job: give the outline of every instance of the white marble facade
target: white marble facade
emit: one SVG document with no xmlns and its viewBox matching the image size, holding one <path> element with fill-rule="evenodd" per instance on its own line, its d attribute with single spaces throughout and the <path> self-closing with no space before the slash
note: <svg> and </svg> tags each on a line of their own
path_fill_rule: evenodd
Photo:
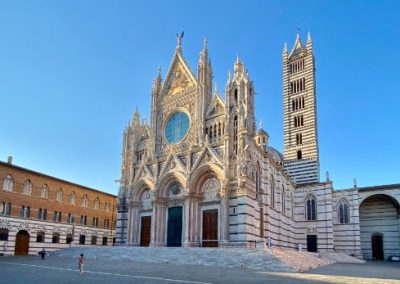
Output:
<svg viewBox="0 0 400 284">
<path fill-rule="evenodd" d="M 305 250 L 342 251 L 358 257 L 373 258 L 371 246 L 373 235 L 382 232 L 385 257 L 400 253 L 399 218 L 400 185 L 383 186 L 335 191 L 328 176 L 324 182 L 319 182 L 319 168 L 316 119 L 314 59 L 310 36 L 305 49 L 298 37 L 291 53 L 283 56 L 288 65 L 303 57 L 307 57 L 305 68 L 313 68 L 312 72 L 304 72 L 305 86 L 312 86 L 314 92 L 296 93 L 296 101 L 290 102 L 292 93 L 285 90 L 294 81 L 302 80 L 299 74 L 287 74 L 284 85 L 285 101 L 289 98 L 290 108 L 285 108 L 285 131 L 294 131 L 297 145 L 285 144 L 285 156 L 268 145 L 268 133 L 260 126 L 256 127 L 254 112 L 254 85 L 239 56 L 235 61 L 233 73 L 228 75 L 223 98 L 216 87 L 213 92 L 211 61 L 206 40 L 200 55 L 197 74 L 193 73 L 183 57 L 182 38 L 178 35 L 178 41 L 171 64 L 163 80 L 160 71 L 153 83 L 151 95 L 151 123 L 141 119 L 137 110 L 124 132 L 118 212 L 117 241 L 120 245 L 147 246 L 219 246 L 262 247 L 270 241 L 277 246 L 296 249 L 300 246 Z M 378 229 L 373 212 L 379 207 L 388 212 L 386 226 L 383 230 Z M 296 125 L 291 125 L 294 110 L 298 111 L 296 104 L 314 106 L 299 110 L 305 118 L 295 118 Z M 310 123 L 311 134 L 302 134 L 293 127 Z M 296 174 L 304 163 L 310 174 L 310 180 L 306 182 L 307 171 Z M 301 139 L 310 140 L 306 147 Z M 377 197 L 368 200 L 367 194 Z"/>
</svg>

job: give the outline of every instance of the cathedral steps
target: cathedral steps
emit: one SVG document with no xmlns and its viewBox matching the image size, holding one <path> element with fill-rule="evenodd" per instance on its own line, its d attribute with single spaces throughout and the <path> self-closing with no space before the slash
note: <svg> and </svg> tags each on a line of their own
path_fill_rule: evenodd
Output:
<svg viewBox="0 0 400 284">
<path fill-rule="evenodd" d="M 325 252 L 320 254 L 316 253 L 301 251 L 297 251 L 288 249 L 276 248 L 269 249 L 270 253 L 289 266 L 298 272 L 302 272 L 338 262 L 345 263 L 363 263 L 364 261 L 354 258 L 343 253 L 327 253 Z"/>
<path fill-rule="evenodd" d="M 239 248 L 191 248 L 149 247 L 107 247 L 85 246 L 76 246 L 53 252 L 52 255 L 63 257 L 78 257 L 82 252 L 87 259 L 94 259 L 116 261 L 121 260 L 125 261 L 170 263 L 194 265 L 200 265 L 222 267 L 235 267 L 243 269 L 250 268 L 260 269 L 270 271 L 294 271 L 293 269 L 270 253 L 268 250 L 263 250 Z"/>
</svg>

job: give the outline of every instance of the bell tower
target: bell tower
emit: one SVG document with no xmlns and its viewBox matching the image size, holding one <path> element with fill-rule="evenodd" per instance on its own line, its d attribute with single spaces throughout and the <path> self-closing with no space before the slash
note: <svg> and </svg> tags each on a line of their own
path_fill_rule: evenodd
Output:
<svg viewBox="0 0 400 284">
<path fill-rule="evenodd" d="M 298 34 L 293 48 L 289 54 L 285 43 L 283 54 L 283 79 L 284 133 L 284 166 L 286 173 L 292 177 L 293 181 L 297 184 L 303 184 L 319 182 L 319 158 L 317 124 L 316 93 L 315 68 L 315 61 L 313 53 L 312 42 L 310 34 L 308 33 L 306 46 L 304 47 Z"/>
</svg>

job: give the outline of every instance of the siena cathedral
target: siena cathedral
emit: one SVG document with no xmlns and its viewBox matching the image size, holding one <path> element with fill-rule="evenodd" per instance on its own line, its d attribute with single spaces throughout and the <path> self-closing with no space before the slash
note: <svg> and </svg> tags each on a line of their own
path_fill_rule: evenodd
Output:
<svg viewBox="0 0 400 284">
<path fill-rule="evenodd" d="M 268 144 L 269 135 L 261 125 L 256 125 L 254 98 L 256 88 L 239 56 L 234 63 L 234 72 L 228 76 L 223 95 L 216 88 L 213 92 L 213 73 L 206 40 L 200 54 L 196 75 L 185 61 L 181 43 L 183 34 L 177 36 L 177 44 L 170 66 L 164 79 L 158 74 L 153 83 L 151 94 L 151 123 L 141 119 L 137 110 L 123 132 L 123 149 L 118 207 L 117 240 L 118 245 L 141 246 L 225 247 L 245 247 L 262 248 L 267 245 L 311 251 L 335 251 L 366 259 L 385 259 L 391 255 L 400 254 L 400 220 L 399 216 L 400 184 L 358 187 L 334 191 L 328 172 L 324 181 L 320 181 L 315 70 L 312 40 L 309 33 L 305 44 L 297 37 L 291 51 L 284 44 L 283 55 L 283 75 L 284 145 L 283 154 Z"/>
</svg>

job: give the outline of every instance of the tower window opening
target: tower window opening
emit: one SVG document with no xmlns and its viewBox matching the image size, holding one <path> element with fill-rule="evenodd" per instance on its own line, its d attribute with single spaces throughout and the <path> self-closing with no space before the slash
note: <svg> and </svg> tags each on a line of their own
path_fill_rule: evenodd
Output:
<svg viewBox="0 0 400 284">
<path fill-rule="evenodd" d="M 302 143 L 302 133 L 298 133 L 297 135 L 296 133 L 296 145 L 301 145 Z"/>
<path fill-rule="evenodd" d="M 297 152 L 297 159 L 300 160 L 302 159 L 302 152 L 303 151 L 299 150 Z"/>
<path fill-rule="evenodd" d="M 236 105 L 238 101 L 238 91 L 236 88 L 234 91 L 234 101 Z"/>
</svg>

